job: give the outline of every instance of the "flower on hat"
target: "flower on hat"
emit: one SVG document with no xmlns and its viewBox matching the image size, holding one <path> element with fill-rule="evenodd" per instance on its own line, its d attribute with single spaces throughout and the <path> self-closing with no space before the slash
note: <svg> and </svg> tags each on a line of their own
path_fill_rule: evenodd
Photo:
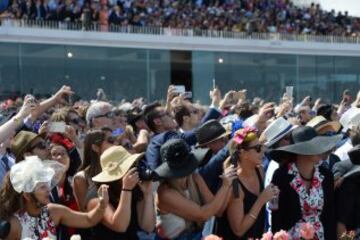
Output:
<svg viewBox="0 0 360 240">
<path fill-rule="evenodd" d="M 251 138 L 256 135 L 257 130 L 255 128 L 248 126 L 235 132 L 233 139 L 235 143 L 239 145 L 243 143 L 245 141 L 249 141 L 250 139 L 248 138 Z"/>
</svg>

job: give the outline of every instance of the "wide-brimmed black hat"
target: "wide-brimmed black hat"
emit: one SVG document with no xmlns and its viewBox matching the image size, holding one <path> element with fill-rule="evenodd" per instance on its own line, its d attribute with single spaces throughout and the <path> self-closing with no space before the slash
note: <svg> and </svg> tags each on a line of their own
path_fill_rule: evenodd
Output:
<svg viewBox="0 0 360 240">
<path fill-rule="evenodd" d="M 198 149 L 191 151 L 189 146 L 184 140 L 180 139 L 171 139 L 164 144 L 160 149 L 160 153 L 162 164 L 154 170 L 160 177 L 165 178 L 179 178 L 187 176 L 191 174 L 208 155 L 210 149 Z"/>
<path fill-rule="evenodd" d="M 228 136 L 230 133 L 226 131 L 224 127 L 216 120 L 209 120 L 203 124 L 198 128 L 196 132 L 196 136 L 198 141 L 198 143 L 195 147 L 201 147 L 224 137 Z"/>
<path fill-rule="evenodd" d="M 283 160 L 283 157 L 289 154 L 302 155 L 318 155 L 329 151 L 335 147 L 337 142 L 342 138 L 342 134 L 331 136 L 319 136 L 313 127 L 303 126 L 295 129 L 291 133 L 294 144 L 289 145 L 275 149 L 270 151 L 270 155 L 273 160 L 280 162 Z"/>
</svg>

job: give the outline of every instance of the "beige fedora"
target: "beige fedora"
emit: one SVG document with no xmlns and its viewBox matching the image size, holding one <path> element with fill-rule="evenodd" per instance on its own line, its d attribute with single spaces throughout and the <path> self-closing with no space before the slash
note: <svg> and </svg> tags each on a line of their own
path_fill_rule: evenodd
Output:
<svg viewBox="0 0 360 240">
<path fill-rule="evenodd" d="M 121 179 L 125 174 L 134 164 L 136 162 L 144 155 L 143 153 L 139 154 L 130 154 L 126 149 L 121 146 L 113 146 L 104 151 L 100 158 L 100 162 L 102 170 L 103 171 L 91 179 L 95 182 L 100 182 L 102 183 L 115 181 Z"/>
</svg>

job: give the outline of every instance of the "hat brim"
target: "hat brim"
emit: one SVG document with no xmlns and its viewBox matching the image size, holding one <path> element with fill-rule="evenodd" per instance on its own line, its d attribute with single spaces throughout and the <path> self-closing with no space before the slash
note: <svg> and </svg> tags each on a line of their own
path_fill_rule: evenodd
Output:
<svg viewBox="0 0 360 240">
<path fill-rule="evenodd" d="M 180 169 L 179 168 L 175 169 L 169 166 L 168 162 L 165 162 L 155 169 L 155 171 L 161 178 L 170 179 L 175 178 L 179 178 L 187 176 L 194 172 L 196 168 L 197 168 L 207 155 L 209 153 L 209 149 L 194 149 L 189 156 L 188 162 L 185 166 Z"/>
<path fill-rule="evenodd" d="M 24 159 L 20 159 L 23 158 L 25 153 L 28 149 L 33 143 L 35 141 L 38 139 L 43 139 L 43 136 L 41 135 L 37 135 L 37 136 L 32 139 L 32 140 L 28 142 L 28 144 L 22 146 L 17 153 L 15 153 L 16 162 L 18 162 Z"/>
<path fill-rule="evenodd" d="M 264 145 L 269 148 L 280 140 L 284 137 L 290 133 L 296 128 L 298 127 L 297 125 L 293 125 L 292 127 L 280 135 L 275 138 L 265 142 Z"/>
<path fill-rule="evenodd" d="M 339 134 L 338 135 L 330 136 L 318 136 L 308 141 L 292 144 L 282 147 L 270 151 L 270 154 L 271 158 L 278 162 L 282 162 L 282 157 L 288 153 L 298 155 L 317 155 L 322 154 L 329 151 L 335 147 L 337 142 L 341 140 L 343 135 Z"/>
<path fill-rule="evenodd" d="M 359 165 L 355 165 L 342 177 L 345 178 L 351 178 L 360 176 L 360 167 Z"/>
<path fill-rule="evenodd" d="M 199 144 L 201 143 L 197 143 L 195 147 L 198 148 L 205 147 L 206 145 L 214 142 L 221 139 L 222 138 L 227 137 L 232 133 L 228 131 L 226 131 L 226 132 L 219 136 L 207 142 L 203 143 Z"/>
<path fill-rule="evenodd" d="M 102 183 L 111 182 L 119 180 L 123 177 L 126 173 L 140 158 L 144 156 L 144 152 L 139 154 L 133 154 L 126 159 L 117 170 L 111 171 L 104 171 L 104 170 L 100 173 L 92 178 L 92 181 Z"/>
</svg>

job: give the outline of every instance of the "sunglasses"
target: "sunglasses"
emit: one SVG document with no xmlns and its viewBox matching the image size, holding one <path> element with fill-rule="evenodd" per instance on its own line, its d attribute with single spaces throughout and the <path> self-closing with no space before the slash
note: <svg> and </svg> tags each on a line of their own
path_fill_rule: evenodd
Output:
<svg viewBox="0 0 360 240">
<path fill-rule="evenodd" d="M 198 114 L 199 112 L 199 110 L 197 109 L 193 109 L 194 110 L 190 111 L 190 114 Z"/>
<path fill-rule="evenodd" d="M 100 117 L 113 118 L 115 116 L 113 112 L 108 112 L 108 113 L 101 115 L 96 116 L 93 118 L 102 118 Z"/>
<path fill-rule="evenodd" d="M 115 144 L 116 140 L 116 137 L 112 136 L 110 136 L 104 139 L 105 138 L 102 138 L 98 139 L 94 141 L 94 145 L 95 144 L 103 143 L 105 141 L 111 144 Z"/>
<path fill-rule="evenodd" d="M 259 144 L 257 144 L 257 145 L 245 148 L 245 150 L 249 150 L 253 149 L 258 153 L 260 153 L 262 151 L 263 145 Z"/>
<path fill-rule="evenodd" d="M 31 151 L 35 149 L 36 148 L 43 150 L 47 149 L 48 148 L 48 144 L 44 141 L 41 141 L 39 142 L 35 145 L 30 147 L 29 151 L 30 150 Z"/>
<path fill-rule="evenodd" d="M 83 122 L 81 118 L 74 118 L 72 119 L 71 119 L 68 121 L 74 124 L 78 125 Z"/>
</svg>

